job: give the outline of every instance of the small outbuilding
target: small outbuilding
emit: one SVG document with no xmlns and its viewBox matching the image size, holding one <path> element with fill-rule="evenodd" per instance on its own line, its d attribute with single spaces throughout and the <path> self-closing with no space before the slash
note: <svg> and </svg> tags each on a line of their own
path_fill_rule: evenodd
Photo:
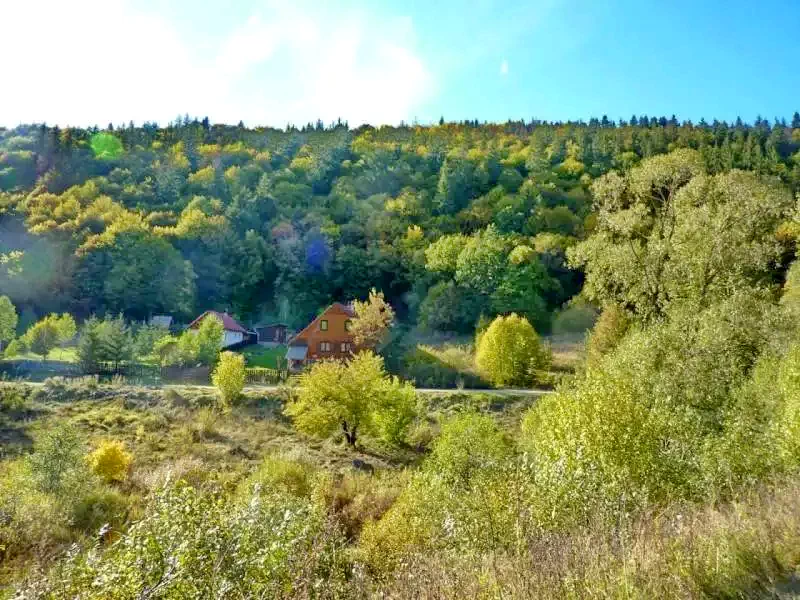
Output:
<svg viewBox="0 0 800 600">
<path fill-rule="evenodd" d="M 258 335 L 258 342 L 262 343 L 285 344 L 288 338 L 288 325 L 281 323 L 274 323 L 266 325 L 260 326 L 254 328 Z"/>
</svg>

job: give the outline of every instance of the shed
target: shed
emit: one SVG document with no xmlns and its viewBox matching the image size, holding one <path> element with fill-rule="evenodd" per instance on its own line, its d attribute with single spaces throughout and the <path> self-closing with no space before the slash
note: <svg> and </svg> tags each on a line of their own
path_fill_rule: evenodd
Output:
<svg viewBox="0 0 800 600">
<path fill-rule="evenodd" d="M 266 325 L 255 327 L 255 329 L 258 335 L 258 343 L 271 343 L 282 344 L 286 343 L 288 336 L 288 325 L 283 323 L 274 323 Z"/>
</svg>

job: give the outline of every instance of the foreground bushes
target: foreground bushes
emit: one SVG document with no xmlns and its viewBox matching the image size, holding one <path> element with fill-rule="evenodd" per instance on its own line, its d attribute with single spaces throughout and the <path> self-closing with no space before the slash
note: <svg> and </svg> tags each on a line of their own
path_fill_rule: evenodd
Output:
<svg viewBox="0 0 800 600">
<path fill-rule="evenodd" d="M 729 498 L 745 486 L 799 467 L 800 344 L 784 351 L 776 321 L 781 318 L 774 306 L 756 294 L 739 294 L 727 301 L 700 311 L 676 312 L 671 320 L 635 328 L 571 384 L 550 397 L 540 398 L 525 416 L 517 443 L 506 440 L 490 417 L 466 414 L 444 424 L 430 456 L 395 504 L 380 521 L 365 528 L 360 541 L 361 556 L 373 573 L 386 577 L 418 555 L 430 556 L 522 552 L 531 533 L 561 534 L 604 522 L 606 528 L 656 507 L 684 501 L 699 502 Z"/>
<path fill-rule="evenodd" d="M 758 293 L 741 293 L 710 307 L 676 307 L 669 319 L 634 324 L 569 384 L 530 407 L 519 429 L 503 430 L 486 405 L 473 412 L 460 404 L 448 412 L 420 465 L 402 474 L 375 475 L 330 472 L 299 456 L 270 456 L 243 482 L 231 480 L 204 493 L 182 484 L 162 490 L 124 539 L 74 555 L 45 577 L 30 579 L 30 596 L 132 597 L 278 596 L 491 597 L 747 597 L 772 594 L 799 565 L 800 513 L 791 498 L 800 490 L 800 343 L 784 339 L 781 309 Z M 388 424 L 410 412 L 410 394 L 394 413 L 386 403 L 363 404 L 365 399 L 382 400 L 373 382 L 390 385 L 375 357 L 362 355 L 359 373 L 346 374 L 333 362 L 304 388 L 302 410 L 291 415 L 332 434 L 344 418 L 383 438 Z M 71 522 L 98 525 L 99 514 L 120 514 L 116 498 L 91 491 L 91 507 L 70 508 Z M 70 482 L 29 475 L 36 486 L 29 496 L 47 510 L 60 510 L 51 491 Z M 17 508 L 13 522 L 31 528 L 31 511 Z M 789 482 L 765 489 L 762 482 L 783 479 Z"/>
<path fill-rule="evenodd" d="M 795 501 L 800 492 L 800 481 L 791 481 L 755 490 L 729 504 L 700 506 L 685 505 L 642 515 L 635 519 L 621 519 L 614 528 L 596 523 L 568 534 L 539 532 L 528 537 L 519 551 L 472 554 L 449 552 L 411 556 L 387 579 L 365 581 L 366 593 L 379 594 L 384 598 L 440 599 L 445 598 L 535 598 L 540 599 L 585 598 L 790 598 L 797 585 L 793 575 L 800 564 L 800 505 Z"/>
<path fill-rule="evenodd" d="M 431 455 L 392 507 L 380 521 L 368 524 L 361 535 L 360 556 L 375 573 L 387 574 L 412 555 L 450 549 L 465 552 L 501 547 L 515 542 L 514 527 L 519 505 L 509 501 L 515 496 L 513 486 L 520 481 L 514 474 L 516 468 L 513 445 L 490 416 L 466 413 L 446 422 L 434 444 Z"/>
<path fill-rule="evenodd" d="M 233 505 L 212 494 L 203 494 L 184 484 L 158 492 L 141 520 L 131 526 L 126 535 L 105 550 L 97 547 L 87 552 L 70 556 L 47 577 L 32 576 L 23 591 L 24 597 L 49 598 L 79 597 L 89 599 L 152 597 L 165 599 L 222 597 L 235 598 L 305 596 L 335 597 L 337 589 L 344 587 L 345 567 L 341 550 L 343 539 L 324 519 L 324 515 L 309 502 L 287 496 L 273 496 L 266 490 L 256 491 L 247 503 Z"/>
</svg>

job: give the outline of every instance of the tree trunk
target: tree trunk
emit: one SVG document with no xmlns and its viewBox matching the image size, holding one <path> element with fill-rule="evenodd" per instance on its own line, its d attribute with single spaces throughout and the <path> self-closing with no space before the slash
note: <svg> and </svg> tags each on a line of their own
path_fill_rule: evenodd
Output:
<svg viewBox="0 0 800 600">
<path fill-rule="evenodd" d="M 342 425 L 343 431 L 348 444 L 351 448 L 355 448 L 357 437 L 357 426 L 353 426 L 352 431 L 348 426 L 347 422 L 343 420 Z"/>
</svg>

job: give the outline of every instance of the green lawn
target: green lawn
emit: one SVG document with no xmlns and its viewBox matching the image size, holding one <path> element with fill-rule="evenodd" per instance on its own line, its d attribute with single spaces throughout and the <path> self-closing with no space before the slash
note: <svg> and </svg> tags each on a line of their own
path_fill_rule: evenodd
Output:
<svg viewBox="0 0 800 600">
<path fill-rule="evenodd" d="M 77 348 L 73 347 L 69 347 L 65 348 L 56 348 L 48 355 L 47 360 L 54 361 L 59 361 L 72 363 L 77 362 Z M 42 356 L 29 352 L 12 357 L 9 360 L 19 361 L 24 360 L 34 360 L 39 361 L 43 359 Z"/>
<path fill-rule="evenodd" d="M 270 368 L 274 369 L 285 366 L 285 357 L 287 349 L 286 346 L 278 346 L 274 348 L 269 348 L 258 345 L 248 346 L 241 350 L 241 354 L 245 356 L 246 362 L 248 367 L 257 367 Z"/>
</svg>

